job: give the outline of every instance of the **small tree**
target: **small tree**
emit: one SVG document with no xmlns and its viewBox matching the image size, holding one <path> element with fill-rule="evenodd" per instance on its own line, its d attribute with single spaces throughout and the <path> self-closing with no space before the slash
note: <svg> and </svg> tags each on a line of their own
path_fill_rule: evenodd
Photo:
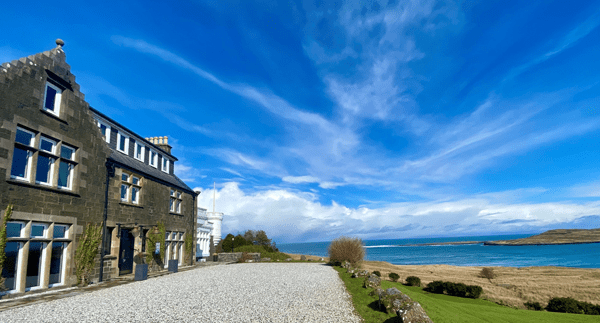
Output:
<svg viewBox="0 0 600 323">
<path fill-rule="evenodd" d="M 481 271 L 479 275 L 482 278 L 487 278 L 491 283 L 491 279 L 493 279 L 497 277 L 497 276 L 495 273 L 493 268 L 488 267 L 484 267 Z"/>
<path fill-rule="evenodd" d="M 358 238 L 340 237 L 331 242 L 328 248 L 329 257 L 331 263 L 349 261 L 353 266 L 357 266 L 363 259 L 365 255 L 365 251 L 363 245 L 362 240 Z"/>
<path fill-rule="evenodd" d="M 10 220 L 12 213 L 13 207 L 10 203 L 6 209 L 5 214 L 0 226 L 0 291 L 6 290 L 5 283 L 5 278 L 1 276 L 6 258 L 5 250 L 7 241 L 7 224 Z"/>
<path fill-rule="evenodd" d="M 410 276 L 406 278 L 407 285 L 410 286 L 415 286 L 420 287 L 421 285 L 421 281 L 419 277 L 414 276 Z"/>
<path fill-rule="evenodd" d="M 94 268 L 95 258 L 98 253 L 98 248 L 102 239 L 102 225 L 96 225 L 88 224 L 83 235 L 80 238 L 75 254 L 76 273 L 78 284 L 85 284 L 89 283 L 89 276 Z"/>
<path fill-rule="evenodd" d="M 255 237 L 257 244 L 265 246 L 270 246 L 271 244 L 271 239 L 269 239 L 265 231 L 261 230 L 259 230 L 258 232 L 257 230 Z"/>
<path fill-rule="evenodd" d="M 381 275 L 380 271 L 373 271 L 373 274 L 379 277 L 381 277 Z"/>
</svg>

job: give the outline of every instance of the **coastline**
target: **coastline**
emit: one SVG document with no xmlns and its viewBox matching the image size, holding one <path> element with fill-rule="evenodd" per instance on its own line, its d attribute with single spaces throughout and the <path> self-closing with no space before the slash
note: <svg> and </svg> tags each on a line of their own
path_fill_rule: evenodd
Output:
<svg viewBox="0 0 600 323">
<path fill-rule="evenodd" d="M 490 280 L 478 276 L 483 266 L 422 265 L 395 265 L 381 261 L 363 261 L 360 267 L 371 272 L 376 270 L 380 271 L 383 279 L 388 279 L 388 274 L 392 272 L 399 274 L 402 281 L 409 276 L 416 276 L 420 278 L 423 285 L 435 280 L 448 281 L 470 285 L 480 285 L 484 291 L 483 298 L 501 304 L 524 309 L 524 303 L 529 301 L 538 302 L 544 305 L 553 297 L 571 297 L 577 300 L 600 305 L 600 269 L 547 266 L 525 267 L 491 267 L 498 276 Z M 323 258 L 328 261 L 327 257 L 304 255 L 309 259 L 316 260 Z M 299 260 L 302 255 L 286 253 L 294 260 Z"/>
</svg>

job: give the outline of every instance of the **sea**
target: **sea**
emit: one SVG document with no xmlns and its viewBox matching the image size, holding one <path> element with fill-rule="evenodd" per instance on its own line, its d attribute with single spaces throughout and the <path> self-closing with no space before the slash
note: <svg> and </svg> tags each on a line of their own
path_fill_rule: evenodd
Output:
<svg viewBox="0 0 600 323">
<path fill-rule="evenodd" d="M 423 265 L 442 264 L 458 266 L 496 266 L 513 267 L 552 266 L 586 268 L 600 268 L 600 243 L 561 245 L 508 246 L 487 246 L 482 243 L 477 243 L 461 245 L 445 245 L 436 243 L 468 241 L 488 241 L 524 238 L 532 235 L 496 235 L 494 236 L 481 236 L 409 239 L 375 240 L 363 240 L 366 253 L 365 259 L 371 261 L 382 261 L 399 265 Z M 311 242 L 309 243 L 298 243 L 276 244 L 280 251 L 286 253 L 311 255 L 328 257 L 327 250 L 330 242 Z M 432 245 L 418 245 L 420 244 L 434 244 Z"/>
</svg>

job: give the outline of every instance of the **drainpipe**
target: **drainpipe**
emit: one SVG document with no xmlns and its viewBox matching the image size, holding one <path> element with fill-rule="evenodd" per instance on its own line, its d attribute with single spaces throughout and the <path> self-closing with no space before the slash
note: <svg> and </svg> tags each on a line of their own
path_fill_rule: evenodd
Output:
<svg viewBox="0 0 600 323">
<path fill-rule="evenodd" d="M 108 203 L 109 181 L 111 176 L 112 178 L 115 174 L 115 169 L 114 165 L 111 161 L 107 160 L 105 164 L 106 168 L 106 181 L 105 198 L 103 218 L 102 241 L 100 259 L 99 282 L 103 282 L 103 267 L 104 257 L 106 252 L 105 247 L 107 236 L 107 215 Z"/>
<path fill-rule="evenodd" d="M 191 231 L 193 248 L 192 246 L 191 250 L 190 261 L 190 265 L 194 265 L 195 254 L 194 250 L 195 250 L 197 236 L 194 240 L 194 236 L 196 232 L 195 221 L 196 223 L 197 213 L 197 208 L 196 197 L 201 193 L 198 189 L 198 191 L 194 191 L 193 198 L 192 217 L 191 222 L 191 226 L 192 230 Z"/>
</svg>

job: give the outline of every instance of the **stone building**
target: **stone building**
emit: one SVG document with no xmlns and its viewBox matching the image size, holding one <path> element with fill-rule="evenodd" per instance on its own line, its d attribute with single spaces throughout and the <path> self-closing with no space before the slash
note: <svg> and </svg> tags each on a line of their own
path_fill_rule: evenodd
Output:
<svg viewBox="0 0 600 323">
<path fill-rule="evenodd" d="M 156 228 L 160 222 L 165 226 L 166 253 L 159 265 L 166 265 L 168 259 L 178 259 L 180 265 L 194 263 L 193 250 L 187 254 L 184 242 L 188 234 L 194 242 L 196 217 L 196 193 L 174 174 L 176 158 L 172 155 L 167 137 L 144 138 L 88 105 L 67 63 L 62 40 L 57 40 L 57 48 L 3 64 L 0 68 L 0 207 L 4 217 L 4 210 L 9 203 L 14 206 L 12 218 L 7 225 L 6 259 L 2 273 L 8 293 L 21 293 L 31 290 L 72 285 L 76 282 L 74 257 L 77 244 L 87 224 L 102 225 L 106 216 L 106 233 L 101 246 L 105 253 L 102 269 L 99 258 L 91 281 L 105 280 L 133 272 L 137 263 L 143 262 L 145 252 L 153 252 L 155 247 L 146 245 L 147 231 L 158 232 Z"/>
</svg>

